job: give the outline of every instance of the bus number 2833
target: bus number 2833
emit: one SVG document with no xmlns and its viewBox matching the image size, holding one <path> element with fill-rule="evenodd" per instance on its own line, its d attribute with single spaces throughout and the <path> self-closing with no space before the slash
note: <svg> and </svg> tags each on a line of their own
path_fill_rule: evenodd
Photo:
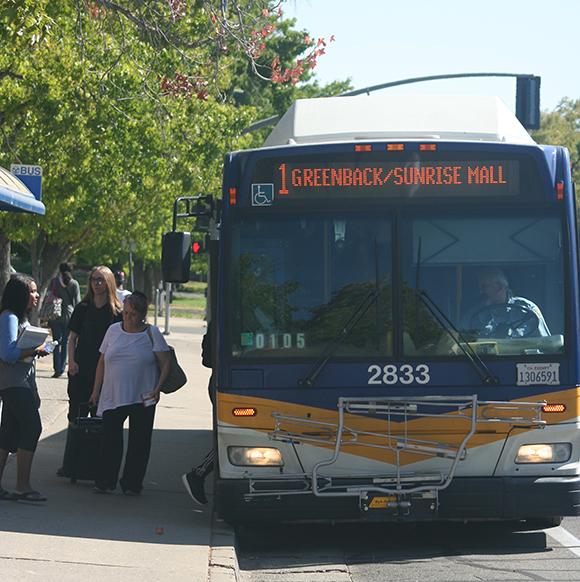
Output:
<svg viewBox="0 0 580 582">
<path fill-rule="evenodd" d="M 369 366 L 368 371 L 369 375 L 368 384 L 379 385 L 385 384 L 387 385 L 400 384 L 407 385 L 416 383 L 422 385 L 429 383 L 430 379 L 429 368 L 427 364 L 420 364 L 416 366 L 405 364 L 399 366 L 391 364 L 383 366 L 374 364 Z"/>
</svg>

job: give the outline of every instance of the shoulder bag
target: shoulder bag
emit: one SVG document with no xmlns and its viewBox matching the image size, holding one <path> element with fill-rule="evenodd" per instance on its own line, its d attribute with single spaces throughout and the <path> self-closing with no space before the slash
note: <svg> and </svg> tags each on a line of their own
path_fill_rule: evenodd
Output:
<svg viewBox="0 0 580 582">
<path fill-rule="evenodd" d="M 174 348 L 169 345 L 170 363 L 170 371 L 169 375 L 161 387 L 161 391 L 165 394 L 173 393 L 182 387 L 187 383 L 187 377 L 185 373 L 178 363 Z M 147 332 L 151 343 L 152 349 L 154 344 L 149 324 L 147 327 Z"/>
<path fill-rule="evenodd" d="M 51 288 L 47 293 L 40 310 L 39 316 L 40 322 L 49 322 L 60 318 L 62 314 L 62 299 L 58 296 L 56 288 L 56 280 L 53 278 Z"/>
</svg>

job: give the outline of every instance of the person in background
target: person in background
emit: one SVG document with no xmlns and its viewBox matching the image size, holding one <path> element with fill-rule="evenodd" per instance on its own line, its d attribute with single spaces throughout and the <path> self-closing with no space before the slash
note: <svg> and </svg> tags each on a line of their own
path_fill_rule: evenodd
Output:
<svg viewBox="0 0 580 582">
<path fill-rule="evenodd" d="M 59 267 L 59 275 L 51 281 L 50 288 L 53 294 L 62 300 L 62 312 L 60 317 L 49 322 L 49 326 L 52 334 L 52 339 L 58 342 L 53 351 L 53 362 L 54 372 L 53 377 L 57 378 L 63 376 L 67 362 L 68 326 L 71 316 L 76 306 L 81 300 L 79 283 L 73 278 L 71 265 L 67 263 L 61 263 Z"/>
<path fill-rule="evenodd" d="M 121 304 L 123 304 L 126 297 L 132 293 L 129 291 L 124 289 L 125 279 L 125 273 L 122 271 L 115 271 L 115 279 L 117 291 L 116 290 L 117 296 Z"/>
<path fill-rule="evenodd" d="M 68 414 L 69 426 L 74 426 L 77 416 L 87 416 L 91 408 L 88 403 L 93 387 L 97 365 L 100 355 L 99 349 L 107 330 L 112 323 L 118 322 L 122 319 L 121 312 L 122 307 L 117 297 L 115 281 L 112 271 L 107 266 L 97 266 L 90 271 L 87 293 L 82 301 L 75 307 L 69 323 L 68 365 L 68 387 L 69 407 Z M 69 432 L 65 449 L 63 465 L 57 472 L 58 476 L 68 477 L 71 440 Z"/>
<path fill-rule="evenodd" d="M 38 502 L 46 501 L 46 497 L 32 488 L 30 480 L 33 459 L 42 428 L 40 416 L 38 410 L 40 405 L 35 376 L 35 357 L 47 355 L 44 344 L 35 348 L 21 349 L 16 346 L 19 333 L 28 325 L 28 314 L 37 304 L 39 296 L 36 283 L 32 278 L 24 275 L 14 275 L 6 285 L 0 304 L 0 393 L 3 403 L 0 423 L 0 500 L 22 500 Z M 1 485 L 2 478 L 8 457 L 11 452 L 17 454 L 17 476 L 15 492 L 6 491 Z"/>
<path fill-rule="evenodd" d="M 101 354 L 97 368 L 93 391 L 90 400 L 93 405 L 98 404 L 97 415 L 103 418 L 101 449 L 98 477 L 95 484 L 95 493 L 110 493 L 116 489 L 123 454 L 123 423 L 129 418 L 129 437 L 123 474 L 119 482 L 124 494 L 135 496 L 141 493 L 150 453 L 155 411 L 161 387 L 169 375 L 171 363 L 169 348 L 158 327 L 147 324 L 147 296 L 136 290 L 125 299 L 123 307 L 123 322 L 112 325 L 107 331 L 100 348 Z"/>
</svg>

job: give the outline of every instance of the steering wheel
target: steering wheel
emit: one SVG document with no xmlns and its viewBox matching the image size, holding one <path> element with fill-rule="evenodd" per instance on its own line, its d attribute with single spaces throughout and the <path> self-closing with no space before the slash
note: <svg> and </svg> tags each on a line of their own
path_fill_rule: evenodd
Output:
<svg viewBox="0 0 580 582">
<path fill-rule="evenodd" d="M 518 338 L 537 335 L 540 321 L 534 310 L 526 306 L 516 303 L 506 303 L 504 304 L 496 304 L 486 305 L 473 314 L 470 320 L 470 328 L 476 330 L 481 337 L 509 338 Z"/>
</svg>

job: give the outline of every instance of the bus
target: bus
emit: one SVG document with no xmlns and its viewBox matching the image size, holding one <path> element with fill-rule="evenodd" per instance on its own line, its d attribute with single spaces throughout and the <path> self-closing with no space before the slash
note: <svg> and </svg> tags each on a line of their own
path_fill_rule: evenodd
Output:
<svg viewBox="0 0 580 582">
<path fill-rule="evenodd" d="M 189 275 L 189 234 L 175 230 L 176 220 L 195 216 L 207 224 L 210 261 L 209 310 L 212 353 L 216 463 L 215 500 L 219 514 L 231 523 L 331 520 L 379 521 L 494 520 L 516 523 L 523 529 L 558 526 L 563 516 L 580 515 L 579 346 L 579 283 L 576 209 L 569 154 L 564 147 L 537 145 L 502 101 L 494 97 L 456 96 L 382 96 L 299 99 L 282 117 L 261 148 L 229 153 L 225 159 L 221 201 L 205 197 L 180 198 L 174 208 L 174 230 L 164 242 L 165 281 L 184 281 Z"/>
</svg>

